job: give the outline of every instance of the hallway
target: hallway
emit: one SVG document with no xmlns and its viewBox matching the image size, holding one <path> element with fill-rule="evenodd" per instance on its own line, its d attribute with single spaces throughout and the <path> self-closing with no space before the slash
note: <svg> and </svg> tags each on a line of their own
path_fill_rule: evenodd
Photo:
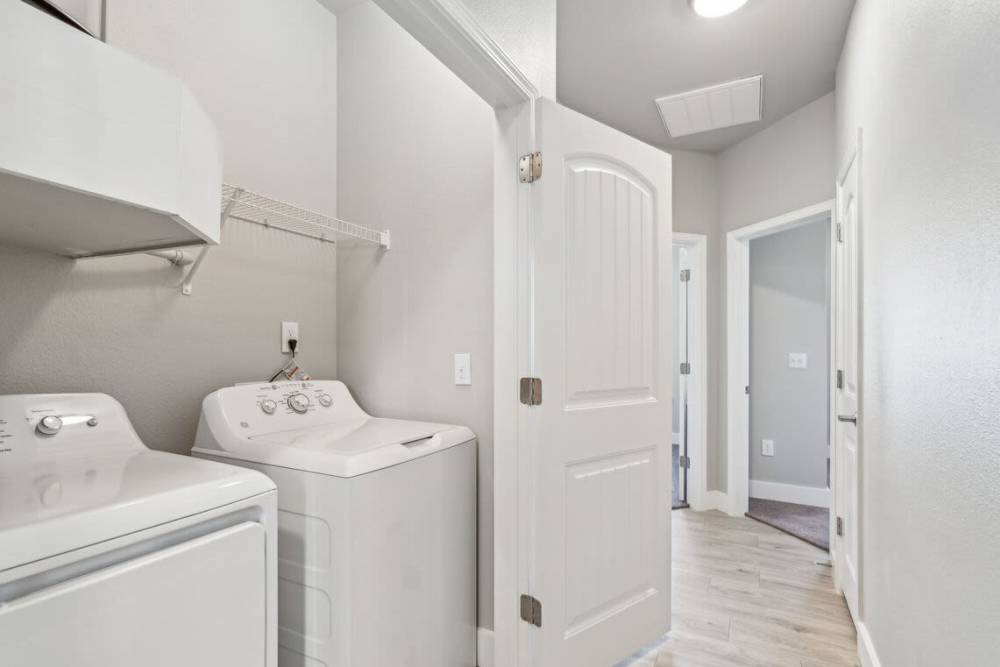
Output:
<svg viewBox="0 0 1000 667">
<path fill-rule="evenodd" d="M 731 667 L 753 665 L 776 667 L 856 666 L 856 633 L 842 597 L 832 590 L 831 569 L 814 563 L 827 554 L 775 529 L 747 518 L 733 518 L 718 512 L 697 512 L 681 510 L 673 512 L 673 617 L 670 638 L 661 645 L 644 650 L 625 663 L 629 667 Z"/>
</svg>

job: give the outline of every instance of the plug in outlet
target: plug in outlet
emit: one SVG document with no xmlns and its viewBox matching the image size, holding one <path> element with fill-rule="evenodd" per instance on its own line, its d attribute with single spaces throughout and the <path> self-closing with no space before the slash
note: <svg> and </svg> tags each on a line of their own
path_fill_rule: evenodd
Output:
<svg viewBox="0 0 1000 667">
<path fill-rule="evenodd" d="M 301 338 L 299 338 L 299 326 L 297 322 L 281 322 L 281 352 L 288 354 L 292 352 L 291 348 L 288 342 L 291 339 L 298 340 L 296 350 L 297 353 L 301 351 Z"/>
<path fill-rule="evenodd" d="M 456 353 L 454 356 L 454 381 L 455 385 L 471 385 L 471 353 Z"/>
<path fill-rule="evenodd" d="M 789 353 L 788 358 L 789 358 L 788 367 L 792 369 L 807 369 L 807 353 Z"/>
<path fill-rule="evenodd" d="M 774 440 L 764 439 L 761 442 L 761 452 L 762 456 L 773 457 L 774 455 Z"/>
</svg>

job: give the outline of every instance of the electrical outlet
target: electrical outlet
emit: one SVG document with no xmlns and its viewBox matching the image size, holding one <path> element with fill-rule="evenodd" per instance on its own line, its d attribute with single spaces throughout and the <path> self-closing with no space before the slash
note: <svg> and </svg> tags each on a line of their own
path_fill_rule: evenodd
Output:
<svg viewBox="0 0 1000 667">
<path fill-rule="evenodd" d="M 297 322 L 281 322 L 281 351 L 284 353 L 291 353 L 291 349 L 288 342 L 291 338 L 297 340 L 296 349 L 296 354 L 302 350 L 301 339 L 299 336 L 299 326 Z"/>
<path fill-rule="evenodd" d="M 455 385 L 471 385 L 471 353 L 456 353 L 454 356 L 454 381 Z"/>
<path fill-rule="evenodd" d="M 764 439 L 761 442 L 761 452 L 762 456 L 766 456 L 770 457 L 774 456 L 774 440 Z"/>
<path fill-rule="evenodd" d="M 789 353 L 788 358 L 788 367 L 794 369 L 807 369 L 807 353 Z"/>
</svg>

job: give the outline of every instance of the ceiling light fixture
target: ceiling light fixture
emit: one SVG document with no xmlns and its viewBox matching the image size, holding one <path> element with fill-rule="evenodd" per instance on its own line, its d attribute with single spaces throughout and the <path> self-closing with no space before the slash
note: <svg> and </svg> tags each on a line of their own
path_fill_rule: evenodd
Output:
<svg viewBox="0 0 1000 667">
<path fill-rule="evenodd" d="M 712 18 L 724 16 L 734 12 L 746 4 L 747 0 L 688 0 L 690 5 L 694 12 L 703 17 Z"/>
</svg>

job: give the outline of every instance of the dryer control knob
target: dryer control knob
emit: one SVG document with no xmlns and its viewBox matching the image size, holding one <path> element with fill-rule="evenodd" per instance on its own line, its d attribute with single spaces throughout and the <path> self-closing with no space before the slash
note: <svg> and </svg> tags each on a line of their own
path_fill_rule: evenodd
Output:
<svg viewBox="0 0 1000 667">
<path fill-rule="evenodd" d="M 330 407 L 332 404 L 332 397 L 328 394 L 324 393 L 319 395 L 318 400 L 320 404 L 324 407 Z"/>
<path fill-rule="evenodd" d="M 260 402 L 260 406 L 263 412 L 269 415 L 274 414 L 277 408 L 277 404 L 274 400 L 266 399 Z"/>
<path fill-rule="evenodd" d="M 308 396 L 301 393 L 295 393 L 288 397 L 287 402 L 288 406 L 294 411 L 301 414 L 306 412 L 310 403 Z"/>
<path fill-rule="evenodd" d="M 49 415 L 42 418 L 38 423 L 36 428 L 37 432 L 43 435 L 50 436 L 57 434 L 61 430 L 63 423 L 60 417 L 53 415 Z"/>
</svg>

